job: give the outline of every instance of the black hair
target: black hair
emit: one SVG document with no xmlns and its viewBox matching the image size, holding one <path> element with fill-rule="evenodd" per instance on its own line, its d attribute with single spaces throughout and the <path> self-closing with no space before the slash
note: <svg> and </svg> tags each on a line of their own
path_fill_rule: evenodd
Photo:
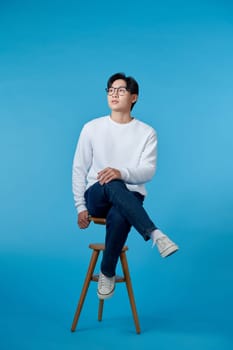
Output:
<svg viewBox="0 0 233 350">
<path fill-rule="evenodd" d="M 108 90 L 112 85 L 114 81 L 120 79 L 125 81 L 126 83 L 127 90 L 132 94 L 136 94 L 139 95 L 139 86 L 137 82 L 133 77 L 129 76 L 128 77 L 124 74 L 126 73 L 116 73 L 109 78 L 107 84 L 107 85 Z M 131 110 L 132 110 L 136 102 L 136 101 L 132 103 Z"/>
</svg>

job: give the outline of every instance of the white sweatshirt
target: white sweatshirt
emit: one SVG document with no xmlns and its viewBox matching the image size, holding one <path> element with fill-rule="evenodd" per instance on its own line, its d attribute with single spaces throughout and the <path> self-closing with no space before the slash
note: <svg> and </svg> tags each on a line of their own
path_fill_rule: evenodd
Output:
<svg viewBox="0 0 233 350">
<path fill-rule="evenodd" d="M 122 179 L 129 190 L 138 192 L 145 196 L 146 194 L 145 183 L 152 179 L 156 168 L 157 146 L 157 138 L 155 130 L 150 126 L 136 119 L 128 123 L 123 124 L 115 122 L 108 116 L 103 116 L 95 119 L 85 124 L 80 134 L 73 162 L 72 184 L 75 206 L 79 213 L 86 209 L 84 194 L 86 190 L 97 181 L 97 175 L 100 170 L 109 167 L 115 168 L 120 171 Z"/>
</svg>

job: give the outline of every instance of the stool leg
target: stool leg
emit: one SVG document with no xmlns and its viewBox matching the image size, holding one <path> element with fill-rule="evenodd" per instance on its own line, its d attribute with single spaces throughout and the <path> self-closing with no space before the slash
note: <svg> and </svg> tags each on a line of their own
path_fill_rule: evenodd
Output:
<svg viewBox="0 0 233 350">
<path fill-rule="evenodd" d="M 139 321 L 137 313 L 135 300 L 134 297 L 133 290 L 130 277 L 128 265 L 126 256 L 125 252 L 122 252 L 120 256 L 120 258 L 124 275 L 126 282 L 127 289 L 129 297 L 131 307 L 133 315 L 136 331 L 139 335 L 140 331 L 141 333 L 140 328 Z"/>
<path fill-rule="evenodd" d="M 98 316 L 98 321 L 102 321 L 102 317 L 104 304 L 104 300 L 99 300 Z"/>
<path fill-rule="evenodd" d="M 79 318 L 83 305 L 88 289 L 96 264 L 99 255 L 99 251 L 95 251 L 95 249 L 92 254 L 92 255 L 88 269 L 84 283 L 81 294 L 79 300 L 78 304 L 74 317 L 71 329 L 72 332 L 74 332 L 78 322 Z"/>
</svg>

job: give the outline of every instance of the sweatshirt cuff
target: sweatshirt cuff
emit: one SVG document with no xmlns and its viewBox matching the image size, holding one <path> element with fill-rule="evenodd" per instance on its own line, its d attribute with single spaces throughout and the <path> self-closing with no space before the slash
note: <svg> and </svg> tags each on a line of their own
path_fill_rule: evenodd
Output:
<svg viewBox="0 0 233 350">
<path fill-rule="evenodd" d="M 81 205 L 76 208 L 78 214 L 82 212 L 83 211 L 87 210 L 86 206 L 85 205 Z"/>
<path fill-rule="evenodd" d="M 128 170 L 125 168 L 121 169 L 120 168 L 121 177 L 124 182 L 127 182 L 129 177 Z"/>
</svg>

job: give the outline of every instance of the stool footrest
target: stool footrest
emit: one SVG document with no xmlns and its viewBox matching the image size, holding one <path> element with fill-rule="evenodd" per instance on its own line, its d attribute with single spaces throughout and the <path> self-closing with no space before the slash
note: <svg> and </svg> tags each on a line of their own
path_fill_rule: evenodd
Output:
<svg viewBox="0 0 233 350">
<path fill-rule="evenodd" d="M 122 276 L 116 275 L 115 280 L 116 283 L 125 282 L 126 282 L 126 279 Z M 99 274 L 94 274 L 91 279 L 91 281 L 98 282 L 99 276 Z"/>
<path fill-rule="evenodd" d="M 89 248 L 96 251 L 101 251 L 105 250 L 105 244 L 103 243 L 91 243 L 90 245 L 89 243 Z M 125 246 L 122 248 L 122 252 L 124 252 L 128 250 L 128 248 L 129 247 Z"/>
</svg>

